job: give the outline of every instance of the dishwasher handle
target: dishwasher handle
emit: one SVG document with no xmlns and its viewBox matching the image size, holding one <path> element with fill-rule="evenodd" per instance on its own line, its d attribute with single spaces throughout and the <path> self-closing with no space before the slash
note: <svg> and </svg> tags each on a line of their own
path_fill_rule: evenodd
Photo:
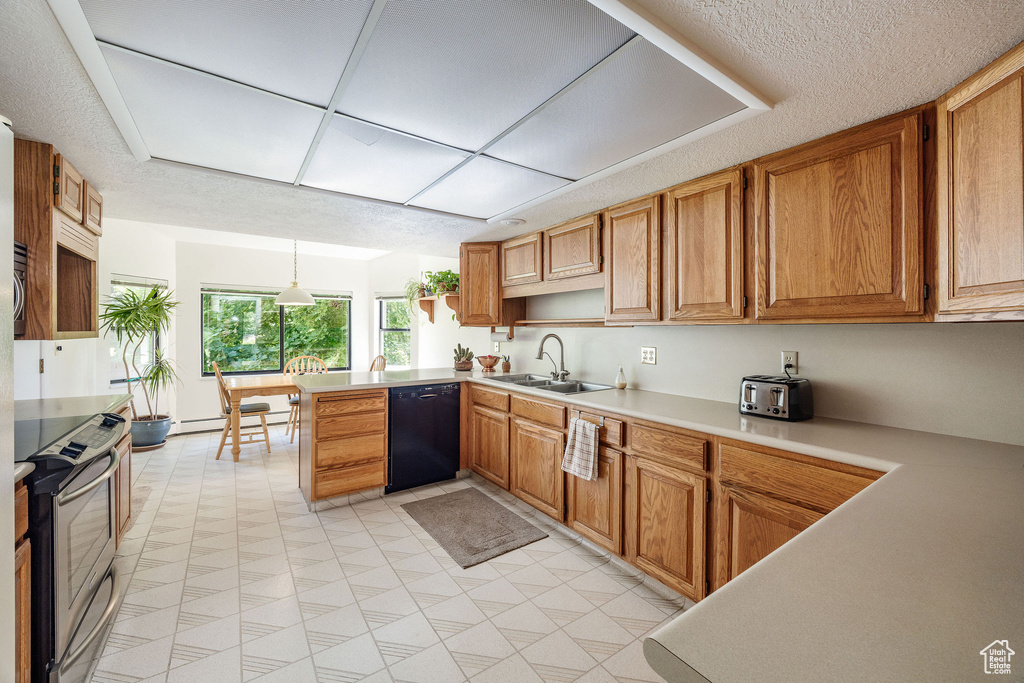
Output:
<svg viewBox="0 0 1024 683">
<path fill-rule="evenodd" d="M 431 393 L 433 394 L 421 394 L 416 397 L 420 400 L 424 400 L 432 398 L 435 398 L 439 395 L 435 393 Z"/>
</svg>

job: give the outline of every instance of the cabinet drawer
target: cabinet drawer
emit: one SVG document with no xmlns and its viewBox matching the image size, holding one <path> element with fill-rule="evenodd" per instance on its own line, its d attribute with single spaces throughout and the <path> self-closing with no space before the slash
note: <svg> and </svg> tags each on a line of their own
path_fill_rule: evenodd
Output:
<svg viewBox="0 0 1024 683">
<path fill-rule="evenodd" d="M 14 536 L 15 540 L 21 539 L 28 532 L 28 488 L 20 481 L 15 490 L 15 531 Z"/>
<path fill-rule="evenodd" d="M 513 415 L 541 424 L 560 429 L 566 428 L 566 410 L 564 406 L 542 402 L 537 400 L 529 399 L 518 396 L 513 396 L 511 402 L 511 411 Z"/>
<path fill-rule="evenodd" d="M 326 468 L 349 466 L 382 461 L 386 456 L 386 438 L 384 434 L 375 434 L 316 443 L 314 447 L 314 466 L 319 469 Z"/>
<path fill-rule="evenodd" d="M 378 462 L 317 472 L 315 476 L 315 482 L 314 499 L 321 499 L 369 489 L 386 485 L 386 468 L 384 464 Z"/>
<path fill-rule="evenodd" d="M 839 465 L 843 470 L 832 469 L 838 465 L 829 462 L 749 444 L 723 441 L 719 447 L 719 459 L 720 481 L 724 484 L 731 484 L 826 513 L 831 511 L 878 478 L 882 473 L 851 466 Z"/>
<path fill-rule="evenodd" d="M 323 418 L 318 419 L 315 424 L 315 437 L 316 441 L 351 437 L 368 434 L 383 434 L 386 430 L 386 417 L 384 412 L 374 412 Z"/>
<path fill-rule="evenodd" d="M 322 416 L 345 415 L 349 414 L 385 410 L 387 403 L 387 396 L 385 392 L 375 392 L 373 393 L 364 393 L 345 396 L 330 395 L 316 398 L 316 416 Z"/>
<path fill-rule="evenodd" d="M 473 403 L 503 412 L 508 412 L 509 408 L 509 394 L 482 388 L 473 384 L 471 395 Z"/>
<path fill-rule="evenodd" d="M 701 470 L 706 469 L 706 439 L 685 433 L 656 428 L 648 425 L 634 424 L 630 431 L 630 443 L 633 452 L 670 465 L 688 464 Z"/>
<path fill-rule="evenodd" d="M 619 420 L 605 417 L 595 414 L 572 409 L 571 414 L 571 419 L 582 419 L 595 424 L 599 425 L 598 433 L 600 443 L 615 447 L 623 447 L 625 440 L 625 424 Z M 600 426 L 603 419 L 604 425 Z"/>
</svg>

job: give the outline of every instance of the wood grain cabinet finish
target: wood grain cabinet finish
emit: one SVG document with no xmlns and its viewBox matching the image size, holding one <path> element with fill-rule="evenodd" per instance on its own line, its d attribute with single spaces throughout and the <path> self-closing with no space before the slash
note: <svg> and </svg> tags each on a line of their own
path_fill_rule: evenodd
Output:
<svg viewBox="0 0 1024 683">
<path fill-rule="evenodd" d="M 550 228 L 543 233 L 545 259 L 544 260 L 544 279 L 549 281 L 591 275 L 602 272 L 600 214 L 594 214 Z"/>
<path fill-rule="evenodd" d="M 626 460 L 624 498 L 625 559 L 652 576 L 694 601 L 702 599 L 705 593 L 705 519 L 707 479 L 703 476 L 636 456 L 628 456 Z"/>
<path fill-rule="evenodd" d="M 598 453 L 598 475 L 596 480 L 588 481 L 572 475 L 566 475 L 566 525 L 610 552 L 619 556 L 622 551 L 622 477 L 624 455 L 619 451 L 600 446 Z"/>
<path fill-rule="evenodd" d="M 84 226 L 97 235 L 102 235 L 102 212 L 103 200 L 101 195 L 95 187 L 86 182 L 85 187 L 85 204 L 82 222 Z"/>
<path fill-rule="evenodd" d="M 502 302 L 499 276 L 501 242 L 481 242 L 479 243 L 463 243 L 460 248 L 460 324 L 464 326 L 496 326 L 501 324 Z"/>
<path fill-rule="evenodd" d="M 31 544 L 27 537 L 15 546 L 14 586 L 15 594 L 14 606 L 15 622 L 14 637 L 15 641 L 13 666 L 15 683 L 28 683 L 32 680 L 31 671 L 32 652 L 31 647 Z"/>
<path fill-rule="evenodd" d="M 1024 44 L 1019 45 L 939 100 L 937 118 L 937 154 L 939 238 L 939 316 L 955 319 L 1024 320 L 1024 112 Z"/>
<path fill-rule="evenodd" d="M 652 196 L 616 206 L 603 212 L 604 255 L 607 260 L 605 271 L 605 324 L 653 321 L 660 320 L 660 196 Z"/>
<path fill-rule="evenodd" d="M 510 492 L 539 510 L 559 521 L 564 520 L 564 481 L 561 463 L 564 452 L 564 435 L 562 431 L 546 427 L 518 418 L 512 418 L 511 445 Z"/>
<path fill-rule="evenodd" d="M 720 496 L 724 499 L 720 502 L 724 509 L 722 566 L 717 570 L 720 575 L 716 588 L 733 579 L 803 531 L 824 515 L 783 501 L 732 487 L 722 487 Z"/>
<path fill-rule="evenodd" d="M 54 207 L 61 210 L 78 223 L 84 223 L 84 209 L 86 196 L 84 179 L 64 156 L 57 153 L 54 160 L 54 183 L 55 187 L 54 200 Z"/>
<path fill-rule="evenodd" d="M 299 485 L 307 503 L 337 496 L 385 486 L 388 479 L 387 456 L 388 442 L 387 433 L 388 423 L 387 390 L 359 390 L 300 395 L 299 454 Z"/>
<path fill-rule="evenodd" d="M 505 490 L 509 490 L 510 465 L 509 458 L 510 416 L 505 412 L 501 412 L 481 405 L 471 404 L 469 423 L 470 434 L 469 445 L 469 465 L 472 470 Z"/>
<path fill-rule="evenodd" d="M 743 239 L 743 177 L 741 168 L 734 168 L 686 183 L 666 192 L 664 196 L 665 206 L 663 276 L 663 319 L 673 321 L 727 320 L 743 318 L 743 282 L 744 262 Z"/>
<path fill-rule="evenodd" d="M 757 318 L 767 320 L 839 321 L 870 318 L 897 318 L 923 314 L 923 240 L 924 226 L 922 180 L 923 152 L 923 108 L 868 124 L 754 161 Z"/>
<path fill-rule="evenodd" d="M 130 435 L 117 444 L 121 459 L 117 470 L 114 475 L 116 534 L 116 545 L 119 545 L 130 525 L 132 514 L 131 506 L 132 476 L 132 462 L 131 439 Z"/>
<path fill-rule="evenodd" d="M 541 282 L 543 257 L 542 250 L 542 233 L 534 233 L 504 241 L 501 245 L 502 286 L 507 287 L 512 287 L 517 285 Z"/>
</svg>

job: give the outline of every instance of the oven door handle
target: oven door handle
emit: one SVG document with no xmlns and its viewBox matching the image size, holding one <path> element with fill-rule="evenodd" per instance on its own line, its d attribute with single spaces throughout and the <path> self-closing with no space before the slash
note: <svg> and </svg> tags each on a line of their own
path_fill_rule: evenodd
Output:
<svg viewBox="0 0 1024 683">
<path fill-rule="evenodd" d="M 112 582 L 110 598 L 100 618 L 92 630 L 75 650 L 69 653 L 60 664 L 60 670 L 65 671 L 86 652 L 98 637 L 102 634 L 112 617 L 120 597 L 118 572 L 112 564 L 108 574 Z"/>
<path fill-rule="evenodd" d="M 68 503 L 72 502 L 94 490 L 111 477 L 117 469 L 119 465 L 121 457 L 116 447 L 111 447 L 109 455 L 110 459 L 110 463 L 106 469 L 98 476 L 90 482 L 82 487 L 70 493 L 65 492 L 60 494 L 56 497 L 57 506 L 62 506 Z"/>
</svg>

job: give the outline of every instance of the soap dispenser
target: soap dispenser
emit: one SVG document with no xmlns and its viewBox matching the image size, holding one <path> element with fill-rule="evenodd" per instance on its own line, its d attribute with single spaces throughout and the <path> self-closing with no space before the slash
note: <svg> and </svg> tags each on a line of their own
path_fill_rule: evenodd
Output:
<svg viewBox="0 0 1024 683">
<path fill-rule="evenodd" d="M 620 365 L 615 379 L 615 387 L 618 389 L 625 389 L 627 385 L 626 377 L 623 370 L 623 366 Z"/>
</svg>

